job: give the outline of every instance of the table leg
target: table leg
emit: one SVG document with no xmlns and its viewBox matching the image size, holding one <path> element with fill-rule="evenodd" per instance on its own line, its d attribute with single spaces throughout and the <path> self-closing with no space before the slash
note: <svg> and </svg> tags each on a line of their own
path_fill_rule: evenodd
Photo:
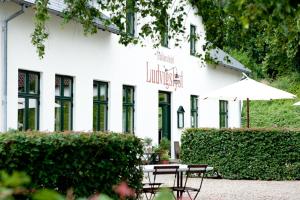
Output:
<svg viewBox="0 0 300 200">
<path fill-rule="evenodd" d="M 182 172 L 178 172 L 177 181 L 177 186 L 178 188 L 182 188 L 183 186 L 183 172 L 181 171 Z M 177 191 L 177 199 L 178 199 L 182 196 L 182 192 L 181 191 Z"/>
<path fill-rule="evenodd" d="M 180 187 L 183 187 L 183 172 L 179 172 L 181 173 L 180 182 Z"/>
<path fill-rule="evenodd" d="M 180 183 L 180 172 L 178 172 L 177 179 L 177 187 L 179 187 Z M 179 192 L 177 190 L 176 194 L 178 200 L 179 197 Z"/>
<path fill-rule="evenodd" d="M 181 173 L 180 180 L 180 186 L 182 189 L 183 185 L 183 173 L 181 170 L 180 175 Z M 183 191 L 180 192 L 180 197 L 182 197 L 183 193 Z"/>
</svg>

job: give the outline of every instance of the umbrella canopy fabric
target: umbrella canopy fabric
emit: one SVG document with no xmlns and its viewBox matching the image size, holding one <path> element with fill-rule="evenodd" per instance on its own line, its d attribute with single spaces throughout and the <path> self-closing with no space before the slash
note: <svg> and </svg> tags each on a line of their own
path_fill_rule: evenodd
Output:
<svg viewBox="0 0 300 200">
<path fill-rule="evenodd" d="M 288 99 L 295 98 L 296 96 L 292 94 L 264 84 L 254 80 L 248 77 L 247 77 L 237 82 L 214 91 L 203 97 L 203 99 L 212 98 L 224 100 L 262 100 L 283 99 Z"/>
<path fill-rule="evenodd" d="M 214 91 L 205 96 L 203 96 L 203 99 L 207 99 L 209 98 L 213 99 L 228 100 L 247 100 L 247 126 L 249 129 L 250 125 L 249 104 L 250 100 L 262 100 L 285 99 L 289 99 L 296 98 L 296 96 L 290 93 L 284 91 L 264 84 L 256 81 L 250 78 L 246 75 L 244 74 L 245 78 L 237 82 Z"/>
<path fill-rule="evenodd" d="M 299 106 L 300 106 L 300 101 L 298 102 L 297 102 L 294 104 L 292 105 Z"/>
<path fill-rule="evenodd" d="M 18 100 L 18 107 L 19 111 L 20 109 L 24 109 L 25 107 L 25 100 L 20 98 Z M 35 101 L 29 101 L 29 108 L 37 108 L 37 102 Z M 60 107 L 60 105 L 56 103 L 55 102 L 55 107 Z"/>
</svg>

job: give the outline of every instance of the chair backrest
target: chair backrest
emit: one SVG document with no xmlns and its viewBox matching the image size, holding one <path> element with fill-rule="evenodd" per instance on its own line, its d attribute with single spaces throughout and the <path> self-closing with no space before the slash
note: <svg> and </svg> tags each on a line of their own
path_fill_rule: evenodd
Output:
<svg viewBox="0 0 300 200">
<path fill-rule="evenodd" d="M 207 164 L 192 164 L 187 166 L 188 168 L 187 175 L 194 174 L 195 174 L 195 173 L 200 175 L 206 172 L 206 170 L 208 166 Z"/>
<path fill-rule="evenodd" d="M 154 183 L 156 180 L 156 175 L 174 175 L 173 186 L 174 188 L 176 181 L 176 177 L 178 176 L 178 172 L 179 166 L 177 165 L 165 165 L 163 166 L 154 166 L 154 170 L 153 174 L 154 176 Z"/>
<path fill-rule="evenodd" d="M 199 177 L 201 177 L 201 181 L 200 181 L 202 185 L 203 178 L 206 171 L 206 168 L 209 166 L 205 164 L 189 164 L 191 165 L 187 165 L 188 171 L 187 169 L 186 176 L 183 187 L 187 187 L 187 183 L 189 178 L 191 175 L 195 175 Z"/>
</svg>

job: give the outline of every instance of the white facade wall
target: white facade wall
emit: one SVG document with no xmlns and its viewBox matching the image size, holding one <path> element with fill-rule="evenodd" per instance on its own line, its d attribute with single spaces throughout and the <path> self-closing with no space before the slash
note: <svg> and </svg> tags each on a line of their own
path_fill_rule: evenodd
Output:
<svg viewBox="0 0 300 200">
<path fill-rule="evenodd" d="M 3 81 L 3 77 L 4 71 L 3 73 L 4 60 L 3 56 L 4 48 L 4 33 L 3 35 L 4 19 L 5 15 L 1 13 L 0 16 L 0 25 L 1 29 L 0 34 L 0 67 L 1 65 L 0 72 L 0 100 L 1 98 L 0 105 L 0 129 L 2 132 L 3 122 L 3 104 L 4 106 L 3 97 L 3 92 L 4 86 Z"/>
<path fill-rule="evenodd" d="M 200 59 L 190 55 L 190 45 L 187 39 L 181 48 L 173 48 L 171 43 L 170 48 L 164 48 L 154 49 L 150 46 L 144 48 L 137 46 L 130 45 L 126 48 L 118 43 L 118 36 L 109 32 L 99 30 L 99 33 L 88 37 L 84 36 L 80 25 L 73 23 L 61 26 L 62 21 L 60 17 L 52 15 L 47 27 L 50 34 L 49 38 L 46 42 L 46 54 L 44 59 L 39 59 L 35 48 L 31 43 L 31 35 L 33 31 L 33 8 L 27 8 L 25 13 L 11 21 L 8 28 L 8 128 L 17 129 L 18 87 L 18 69 L 40 72 L 41 77 L 40 114 L 40 131 L 54 131 L 55 86 L 55 74 L 68 75 L 74 77 L 74 88 L 73 131 L 87 131 L 92 130 L 93 94 L 93 80 L 109 82 L 109 89 L 108 130 L 122 132 L 122 85 L 130 85 L 135 87 L 135 134 L 140 137 L 151 137 L 156 144 L 158 137 L 158 94 L 159 90 L 171 92 L 171 135 L 172 141 L 180 141 L 181 129 L 177 129 L 177 110 L 180 105 L 185 108 L 185 128 L 190 127 L 190 95 L 203 95 L 208 92 L 240 80 L 242 73 L 222 66 L 213 67 L 201 64 Z M 177 67 L 179 75 L 183 74 L 183 88 L 168 88 L 164 85 L 147 83 L 147 61 L 150 68 L 157 69 L 157 64 L 167 68 Z M 198 123 L 199 127 L 219 127 L 219 100 L 199 100 L 199 114 Z M 229 102 L 229 127 L 240 127 L 240 102 Z M 204 29 L 200 17 L 196 16 L 190 11 L 186 24 L 188 34 L 190 24 L 196 25 L 198 34 L 204 35 Z M 0 20 L 19 9 L 15 3 L 0 3 Z M 157 51 L 174 59 L 174 64 L 159 61 L 156 55 Z M 203 37 L 197 44 L 197 52 L 202 51 Z"/>
</svg>

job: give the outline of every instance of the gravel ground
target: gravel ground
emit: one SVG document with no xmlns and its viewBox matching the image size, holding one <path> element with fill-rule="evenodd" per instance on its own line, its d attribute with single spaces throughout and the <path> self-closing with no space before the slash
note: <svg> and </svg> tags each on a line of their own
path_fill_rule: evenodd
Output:
<svg viewBox="0 0 300 200">
<path fill-rule="evenodd" d="M 300 200 L 300 181 L 256 181 L 242 180 L 204 179 L 203 186 L 198 199 L 205 200 Z M 191 180 L 195 183 L 196 183 L 196 180 Z"/>
<path fill-rule="evenodd" d="M 259 200 L 300 200 L 300 181 L 260 181 L 238 180 L 212 179 L 204 179 L 203 185 L 199 195 L 198 194 L 197 200 Z M 199 182 L 199 178 L 192 178 L 188 180 L 190 185 L 196 186 Z M 172 186 L 172 177 L 165 177 L 162 179 L 156 182 L 169 182 Z M 184 198 L 182 199 L 186 200 L 189 198 Z"/>
</svg>

